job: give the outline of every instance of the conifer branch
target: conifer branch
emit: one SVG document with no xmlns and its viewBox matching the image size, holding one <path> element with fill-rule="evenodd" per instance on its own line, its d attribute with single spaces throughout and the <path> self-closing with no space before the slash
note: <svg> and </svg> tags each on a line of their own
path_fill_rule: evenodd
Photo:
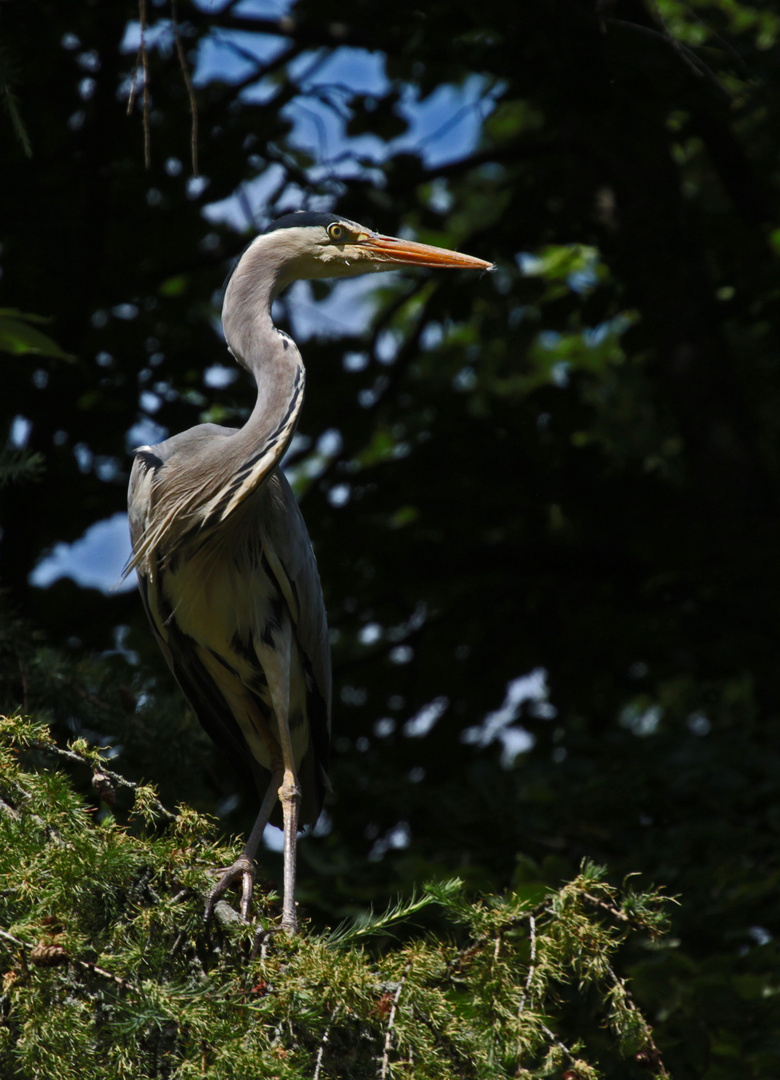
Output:
<svg viewBox="0 0 780 1080">
<path fill-rule="evenodd" d="M 5 447 L 0 453 L 0 488 L 9 484 L 29 482 L 36 482 L 42 478 L 45 468 L 45 458 L 40 452 L 32 452 L 24 450 L 11 450 Z"/>
<path fill-rule="evenodd" d="M 276 915 L 271 897 L 256 926 L 224 918 L 216 929 L 203 926 L 198 896 L 206 870 L 226 855 L 208 840 L 210 823 L 182 806 L 171 828 L 154 827 L 160 815 L 150 791 L 124 781 L 143 803 L 141 819 L 130 832 L 108 815 L 102 820 L 87 811 L 64 771 L 30 771 L 20 749 L 54 751 L 61 760 L 104 770 L 104 755 L 79 741 L 63 752 L 53 746 L 45 726 L 19 717 L 0 721 L 0 793 L 10 810 L 0 813 L 0 927 L 1 952 L 17 950 L 5 979 L 5 997 L 18 1023 L 9 1038 L 24 1029 L 27 1048 L 43 1061 L 37 1075 L 52 1075 L 60 1060 L 78 1062 L 98 1038 L 129 1060 L 164 1058 L 184 1074 L 194 1052 L 201 1073 L 235 1075 L 232 1056 L 240 1042 L 244 1075 L 267 1075 L 270 1060 L 291 1080 L 323 1080 L 327 1074 L 342 1075 L 345 1059 L 353 1080 L 386 1080 L 403 1069 L 422 1075 L 461 1078 L 496 1074 L 497 1061 L 516 1062 L 516 1075 L 552 1079 L 565 1067 L 584 1080 L 596 1080 L 601 1063 L 587 1060 L 560 986 L 587 986 L 599 999 L 614 1060 L 630 1055 L 659 1080 L 668 1080 L 650 1028 L 614 966 L 614 952 L 633 930 L 645 932 L 661 901 L 656 895 L 624 894 L 607 883 L 600 869 L 584 863 L 579 876 L 531 907 L 519 895 L 468 897 L 460 880 L 434 883 L 385 911 L 322 934 L 307 930 L 291 941 L 282 935 L 274 949 L 265 948 Z M 436 935 L 417 933 L 414 919 L 432 904 L 446 927 Z M 403 948 L 386 941 L 367 950 L 369 939 L 402 932 Z M 100 1080 L 125 1080 L 126 1074 L 105 1064 Z M 605 908 L 625 912 L 629 921 L 601 918 Z M 89 1002 L 82 1013 L 67 1012 L 67 1000 Z M 69 1050 L 57 1042 L 57 1029 L 68 1029 Z M 0 1043 L 0 1073 L 10 1059 Z M 110 1028 L 96 1026 L 104 1015 L 112 1016 Z M 120 775 L 104 773 L 109 782 L 124 783 Z"/>
<path fill-rule="evenodd" d="M 459 878 L 443 884 L 427 885 L 422 896 L 418 896 L 414 890 L 410 898 L 405 901 L 399 900 L 395 905 L 378 915 L 371 909 L 364 915 L 341 924 L 329 934 L 328 943 L 332 946 L 343 946 L 357 942 L 378 934 L 389 933 L 394 925 L 406 920 L 432 904 L 437 903 L 445 905 L 463 885 Z"/>
<path fill-rule="evenodd" d="M 69 762 L 87 766 L 93 769 L 93 779 L 98 778 L 98 785 L 107 779 L 112 783 L 131 791 L 137 796 L 141 796 L 143 803 L 170 822 L 177 821 L 178 815 L 168 810 L 160 800 L 152 792 L 149 786 L 130 781 L 120 774 L 106 768 L 102 762 L 100 751 L 88 747 L 84 740 L 77 740 L 67 749 L 58 747 L 49 737 L 33 743 L 37 748 Z"/>
</svg>

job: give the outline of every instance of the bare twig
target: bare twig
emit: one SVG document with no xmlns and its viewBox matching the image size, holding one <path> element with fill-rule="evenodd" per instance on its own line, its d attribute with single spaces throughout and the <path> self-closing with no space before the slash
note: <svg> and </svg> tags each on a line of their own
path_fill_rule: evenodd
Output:
<svg viewBox="0 0 780 1080">
<path fill-rule="evenodd" d="M 540 1025 L 542 1030 L 547 1036 L 566 1056 L 570 1062 L 575 1063 L 576 1059 L 571 1050 L 542 1022 Z"/>
<path fill-rule="evenodd" d="M 641 1056 L 642 1062 L 654 1066 L 659 1072 L 659 1076 L 668 1080 L 669 1075 L 663 1063 L 660 1052 L 654 1041 L 651 1029 L 633 998 L 624 980 L 620 979 L 612 967 L 608 965 L 607 970 L 614 986 L 624 995 L 626 1003 L 635 1015 L 640 1018 L 644 1039 L 644 1045 L 637 1055 L 637 1061 Z"/>
<path fill-rule="evenodd" d="M 12 820 L 19 820 L 21 816 L 17 810 L 0 797 L 0 812 L 7 814 Z"/>
<path fill-rule="evenodd" d="M 750 71 L 749 66 L 732 44 L 718 34 L 711 24 L 702 19 L 690 5 L 685 5 L 685 13 L 702 27 L 708 34 L 711 40 L 729 54 L 731 58 L 743 76 L 748 76 Z M 670 33 L 663 17 L 657 0 L 653 0 L 653 5 L 655 18 L 664 28 L 666 32 Z"/>
<path fill-rule="evenodd" d="M 68 955 L 67 960 L 86 970 L 112 981 L 123 987 L 127 985 L 126 980 L 100 967 L 93 962 L 81 960 Z M 0 930 L 0 936 L 18 947 L 25 949 L 31 955 L 38 946 L 31 944 L 16 937 L 1 929 Z"/>
<path fill-rule="evenodd" d="M 26 948 L 33 948 L 31 946 L 3 930 L 0 928 L 0 936 L 15 945 Z"/>
<path fill-rule="evenodd" d="M 134 105 L 137 80 L 141 54 L 140 55 L 140 48 L 136 57 L 136 63 L 133 72 L 130 87 L 129 89 L 126 114 L 128 117 L 132 115 L 132 110 Z"/>
<path fill-rule="evenodd" d="M 146 0 L 139 0 L 140 42 L 128 97 L 127 116 L 131 115 L 135 100 L 135 93 L 139 67 L 141 68 L 142 76 L 143 118 L 144 142 L 144 153 L 145 167 L 149 170 L 150 164 L 149 92 L 149 80 L 148 57 L 146 45 L 146 31 L 147 23 Z"/>
<path fill-rule="evenodd" d="M 531 985 L 535 974 L 536 964 L 536 921 L 533 914 L 529 914 L 528 918 L 529 924 L 529 939 L 530 947 L 529 966 L 523 990 L 518 1007 L 517 1017 L 519 1025 L 527 1001 L 531 994 Z M 522 1056 L 522 1043 L 518 1032 L 518 1044 L 517 1051 L 518 1069 Z"/>
<path fill-rule="evenodd" d="M 331 1029 L 340 1008 L 338 1004 L 332 1012 L 327 1026 L 325 1030 L 318 1050 L 313 1077 L 313 1080 L 319 1080 L 319 1076 L 323 1057 L 326 1045 L 329 1039 Z"/>
<path fill-rule="evenodd" d="M 389 1056 L 392 1045 L 392 1030 L 394 1025 L 397 1008 L 403 988 L 411 966 L 411 960 L 406 965 L 401 980 L 395 990 L 389 1015 L 380 1070 L 380 1080 L 386 1080 L 388 1074 L 389 1064 Z"/>
<path fill-rule="evenodd" d="M 113 981 L 118 985 L 124 988 L 127 984 L 125 979 L 110 972 L 89 961 L 74 959 L 74 961 L 77 965 L 102 977 Z"/>
<path fill-rule="evenodd" d="M 149 113 L 149 79 L 148 56 L 145 33 L 147 17 L 146 8 L 146 0 L 139 0 L 140 29 L 141 33 L 140 49 L 143 77 L 143 120 L 144 142 L 144 160 L 146 169 L 150 169 L 150 136 Z"/>
<path fill-rule="evenodd" d="M 94 770 L 94 763 L 85 756 L 71 750 L 66 750 L 48 742 L 41 742 L 36 744 L 37 748 L 53 754 L 71 762 L 85 765 Z M 105 768 L 101 765 L 100 771 L 101 775 L 109 778 L 112 782 L 135 792 L 141 785 L 131 782 L 121 775 Z M 158 799 L 154 798 L 150 801 L 158 812 L 169 821 L 177 820 L 177 815 L 169 811 Z"/>
<path fill-rule="evenodd" d="M 631 919 L 626 914 L 616 907 L 587 892 L 583 892 L 583 896 L 593 904 L 609 913 L 612 917 L 620 921 L 630 923 Z"/>
<path fill-rule="evenodd" d="M 655 29 L 630 21 L 609 17 L 603 21 L 607 24 L 647 38 L 665 46 L 674 51 L 680 61 L 693 76 L 704 81 L 711 87 L 723 98 L 730 101 L 730 96 L 707 65 L 700 61 L 691 50 L 675 38 L 664 26 L 663 31 Z"/>
<path fill-rule="evenodd" d="M 172 24 L 177 53 L 183 78 L 188 94 L 191 117 L 191 159 L 193 176 L 198 178 L 198 117 L 197 104 L 182 42 L 179 30 L 177 6 L 177 0 L 171 0 Z"/>
<path fill-rule="evenodd" d="M 518 1019 L 522 1014 L 525 1007 L 526 1001 L 530 994 L 530 988 L 535 973 L 536 951 L 536 922 L 533 915 L 529 915 L 530 949 L 529 967 L 523 991 L 518 1008 Z"/>
</svg>

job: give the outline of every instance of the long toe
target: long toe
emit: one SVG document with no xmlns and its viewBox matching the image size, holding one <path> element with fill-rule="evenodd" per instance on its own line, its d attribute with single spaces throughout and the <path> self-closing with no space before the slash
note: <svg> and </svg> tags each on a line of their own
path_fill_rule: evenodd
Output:
<svg viewBox="0 0 780 1080">
<path fill-rule="evenodd" d="M 216 904 L 229 887 L 240 881 L 242 889 L 240 908 L 241 915 L 244 921 L 248 921 L 255 877 L 255 869 L 254 862 L 242 855 L 230 867 L 223 871 L 219 880 L 212 890 L 207 894 L 204 915 L 206 923 L 212 918 Z"/>
</svg>

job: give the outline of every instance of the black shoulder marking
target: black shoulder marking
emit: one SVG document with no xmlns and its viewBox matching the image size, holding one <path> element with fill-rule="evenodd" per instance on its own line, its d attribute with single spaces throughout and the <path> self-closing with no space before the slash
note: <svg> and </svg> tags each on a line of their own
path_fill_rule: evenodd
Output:
<svg viewBox="0 0 780 1080">
<path fill-rule="evenodd" d="M 190 532 L 199 531 L 207 524 L 219 517 L 248 477 L 256 464 L 273 450 L 285 434 L 288 424 L 296 408 L 299 399 L 304 390 L 305 381 L 303 364 L 299 364 L 296 374 L 293 390 L 287 410 L 274 431 L 269 436 L 259 451 L 243 464 L 233 477 L 230 484 L 205 520 L 198 523 L 182 537 L 180 543 L 189 538 Z M 264 476 L 270 471 L 270 466 Z"/>
<path fill-rule="evenodd" d="M 147 471 L 151 469 L 155 470 L 159 468 L 163 465 L 163 460 L 157 454 L 153 452 L 154 448 L 144 447 L 139 447 L 134 452 L 135 457 L 141 461 Z"/>
<path fill-rule="evenodd" d="M 237 679 L 240 678 L 235 668 L 218 652 L 212 648 L 208 648 L 208 651 L 214 659 L 218 662 L 231 674 Z"/>
</svg>

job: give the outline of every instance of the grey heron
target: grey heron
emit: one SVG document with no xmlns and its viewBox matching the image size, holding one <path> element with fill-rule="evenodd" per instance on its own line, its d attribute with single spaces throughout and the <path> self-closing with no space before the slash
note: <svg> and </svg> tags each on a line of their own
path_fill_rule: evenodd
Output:
<svg viewBox="0 0 780 1080">
<path fill-rule="evenodd" d="M 249 917 L 257 849 L 266 824 L 281 821 L 284 832 L 283 929 L 296 932 L 295 861 L 298 828 L 317 821 L 326 791 L 330 728 L 331 669 L 326 615 L 316 563 L 302 515 L 279 464 L 295 431 L 303 399 L 305 373 L 298 347 L 271 319 L 272 302 L 293 280 L 353 276 L 407 266 L 491 269 L 491 263 L 460 253 L 382 235 L 335 214 L 298 211 L 280 218 L 248 246 L 227 282 L 222 314 L 225 338 L 233 358 L 255 378 L 257 398 L 249 420 L 239 430 L 206 423 L 135 451 L 128 496 L 133 553 L 127 570 L 135 569 L 146 613 L 166 661 L 203 727 L 215 742 L 250 765 L 262 804 L 241 856 L 226 870 L 206 900 L 206 917 L 229 885 L 242 882 L 241 914 Z"/>
</svg>

